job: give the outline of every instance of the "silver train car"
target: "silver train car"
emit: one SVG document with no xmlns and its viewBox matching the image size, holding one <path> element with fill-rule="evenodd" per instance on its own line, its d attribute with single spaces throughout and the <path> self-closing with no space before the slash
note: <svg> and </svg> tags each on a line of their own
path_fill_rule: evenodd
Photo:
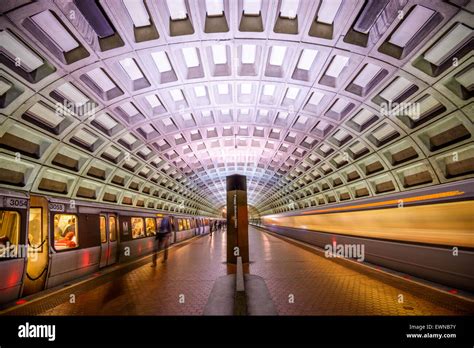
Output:
<svg viewBox="0 0 474 348">
<path fill-rule="evenodd" d="M 119 263 L 125 263 L 151 253 L 154 248 L 156 234 L 163 218 L 169 217 L 172 230 L 169 239 L 170 244 L 177 243 L 198 235 L 209 233 L 215 219 L 207 217 L 160 213 L 91 202 L 63 199 L 46 196 L 30 195 L 3 190 L 0 194 L 0 305 L 4 305 L 23 297 L 45 290 L 98 271 L 102 268 Z"/>
</svg>

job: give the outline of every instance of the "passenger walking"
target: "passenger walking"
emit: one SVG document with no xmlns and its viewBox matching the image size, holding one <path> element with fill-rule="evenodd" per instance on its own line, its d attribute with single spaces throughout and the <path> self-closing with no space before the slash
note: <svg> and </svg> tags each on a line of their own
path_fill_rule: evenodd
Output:
<svg viewBox="0 0 474 348">
<path fill-rule="evenodd" d="M 158 257 L 158 253 L 160 250 L 164 250 L 164 254 L 163 258 L 162 263 L 165 263 L 168 257 L 169 238 L 171 231 L 171 225 L 169 217 L 164 217 L 161 222 L 159 230 L 156 234 L 156 239 L 154 252 L 152 262 L 152 267 L 156 267 L 156 262 Z"/>
</svg>

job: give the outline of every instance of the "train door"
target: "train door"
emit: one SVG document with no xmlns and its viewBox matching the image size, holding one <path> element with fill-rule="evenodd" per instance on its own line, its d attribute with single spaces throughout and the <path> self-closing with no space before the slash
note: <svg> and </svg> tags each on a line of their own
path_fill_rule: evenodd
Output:
<svg viewBox="0 0 474 348">
<path fill-rule="evenodd" d="M 22 296 L 26 296 L 43 290 L 46 282 L 49 259 L 48 219 L 48 202 L 45 197 L 35 196 L 31 196 L 30 199 L 28 230 L 27 240 L 28 246 L 27 264 Z"/>
<path fill-rule="evenodd" d="M 112 264 L 116 262 L 117 252 L 117 217 L 112 214 L 100 214 L 100 227 L 101 247 L 101 251 L 100 266 L 101 268 Z"/>
</svg>

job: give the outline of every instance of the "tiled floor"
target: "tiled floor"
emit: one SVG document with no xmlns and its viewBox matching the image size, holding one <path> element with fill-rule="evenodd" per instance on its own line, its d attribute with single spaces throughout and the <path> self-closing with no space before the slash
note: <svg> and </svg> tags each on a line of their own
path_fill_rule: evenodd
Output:
<svg viewBox="0 0 474 348">
<path fill-rule="evenodd" d="M 411 290 L 411 284 L 403 280 L 379 275 L 346 265 L 339 260 L 335 262 L 272 235 L 250 228 L 249 233 L 250 256 L 251 262 L 249 266 L 250 273 L 263 277 L 268 287 L 273 300 L 280 315 L 445 315 L 466 314 L 466 310 L 459 306 L 454 306 L 437 297 Z M 30 305 L 38 307 L 34 314 L 47 315 L 202 315 L 215 280 L 231 271 L 225 264 L 225 232 L 217 232 L 212 236 L 202 236 L 179 248 L 171 249 L 167 263 L 161 264 L 161 257 L 156 268 L 152 268 L 149 263 L 102 281 L 98 277 L 84 285 L 73 287 L 59 297 L 50 296 Z M 28 306 L 22 307 L 23 311 L 12 311 L 7 314 L 29 313 Z M 75 303 L 69 303 L 71 293 L 75 295 Z"/>
</svg>

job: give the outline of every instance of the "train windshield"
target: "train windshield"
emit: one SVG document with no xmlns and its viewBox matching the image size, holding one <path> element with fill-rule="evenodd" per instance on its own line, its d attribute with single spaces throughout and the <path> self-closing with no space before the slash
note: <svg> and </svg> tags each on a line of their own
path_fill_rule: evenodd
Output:
<svg viewBox="0 0 474 348">
<path fill-rule="evenodd" d="M 56 250 L 60 250 L 76 248 L 79 246 L 78 237 L 78 220 L 76 215 L 70 214 L 54 214 L 54 246 Z"/>
</svg>

